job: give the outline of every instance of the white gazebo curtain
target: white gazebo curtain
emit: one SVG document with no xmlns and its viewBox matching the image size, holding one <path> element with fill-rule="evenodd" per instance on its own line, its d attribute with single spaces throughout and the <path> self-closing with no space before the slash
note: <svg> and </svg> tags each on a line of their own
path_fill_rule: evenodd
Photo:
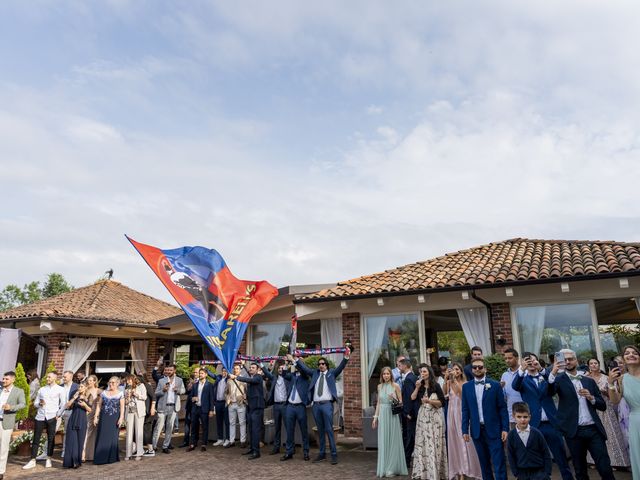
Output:
<svg viewBox="0 0 640 480">
<path fill-rule="evenodd" d="M 70 339 L 70 345 L 65 353 L 64 364 L 63 370 L 67 371 L 77 372 L 85 363 L 97 346 L 98 338 L 92 337 L 93 338 L 74 337 Z"/>
<path fill-rule="evenodd" d="M 130 345 L 130 353 L 132 360 L 133 365 L 134 373 L 138 375 L 145 375 L 146 373 L 145 363 L 147 358 L 148 346 L 148 340 L 131 340 Z"/>
<path fill-rule="evenodd" d="M 37 344 L 35 347 L 35 352 L 37 355 L 37 372 L 38 376 L 42 376 L 45 372 L 46 350 L 42 345 Z"/>
<path fill-rule="evenodd" d="M 370 379 L 375 369 L 377 363 L 382 351 L 384 336 L 386 332 L 387 317 L 370 317 L 366 319 L 367 347 L 368 377 Z"/>
<path fill-rule="evenodd" d="M 279 323 L 277 324 L 265 324 L 255 325 L 252 330 L 252 355 L 257 356 L 273 356 L 278 355 L 283 338 L 286 333 L 290 332 L 291 328 L 291 323 Z"/>
<path fill-rule="evenodd" d="M 0 328 L 0 374 L 7 371 L 11 371 L 15 370 L 20 342 L 20 329 Z"/>
<path fill-rule="evenodd" d="M 490 331 L 487 308 L 481 308 L 462 308 L 456 309 L 465 337 L 470 347 L 478 345 L 486 356 L 492 353 L 490 337 Z"/>
<path fill-rule="evenodd" d="M 335 318 L 331 319 L 321 319 L 321 344 L 322 348 L 335 347 L 341 347 L 343 343 L 342 324 L 340 319 Z M 332 354 L 325 356 L 329 359 L 334 362 L 336 367 L 342 359 L 342 354 Z M 343 397 L 343 378 L 341 375 L 337 383 L 337 392 L 339 397 Z"/>
<path fill-rule="evenodd" d="M 546 306 L 537 306 L 535 307 L 529 307 L 519 308 L 517 314 L 517 321 L 521 335 L 522 352 L 531 352 L 539 356 L 545 323 Z"/>
</svg>

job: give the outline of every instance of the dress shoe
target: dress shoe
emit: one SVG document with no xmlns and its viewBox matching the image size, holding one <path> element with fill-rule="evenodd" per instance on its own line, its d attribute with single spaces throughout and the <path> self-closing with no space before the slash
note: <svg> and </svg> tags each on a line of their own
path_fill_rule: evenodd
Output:
<svg viewBox="0 0 640 480">
<path fill-rule="evenodd" d="M 162 451 L 163 453 L 168 454 L 170 453 L 170 449 L 168 448 L 163 448 Z"/>
<path fill-rule="evenodd" d="M 247 448 L 247 443 L 245 442 L 241 442 L 240 444 L 240 448 Z"/>
<path fill-rule="evenodd" d="M 337 457 L 332 457 L 331 460 L 331 464 L 334 465 L 338 464 L 338 460 Z"/>
<path fill-rule="evenodd" d="M 325 458 L 327 457 L 320 455 L 318 455 L 312 462 L 312 463 L 316 463 L 321 462 L 327 459 Z"/>
<path fill-rule="evenodd" d="M 195 446 L 191 445 L 190 445 L 187 450 L 189 452 L 193 451 L 195 448 Z"/>
<path fill-rule="evenodd" d="M 310 459 L 310 457 L 308 453 L 305 453 L 303 459 L 304 457 L 304 461 L 309 461 Z"/>
<path fill-rule="evenodd" d="M 249 460 L 252 460 L 260 458 L 261 455 L 259 454 L 253 454 L 248 457 Z"/>
<path fill-rule="evenodd" d="M 276 455 L 280 453 L 280 450 L 279 449 L 275 449 L 273 450 L 268 454 L 271 455 Z"/>
<path fill-rule="evenodd" d="M 201 446 L 201 451 L 204 452 L 206 451 L 206 446 Z"/>
<path fill-rule="evenodd" d="M 286 454 L 282 456 L 280 460 L 283 461 L 285 461 L 293 459 L 293 455 L 289 454 Z"/>
<path fill-rule="evenodd" d="M 182 448 L 189 447 L 189 444 L 187 443 L 183 443 L 179 445 L 179 448 Z"/>
<path fill-rule="evenodd" d="M 251 455 L 253 454 L 253 450 L 249 450 L 247 451 L 242 453 L 242 455 Z"/>
<path fill-rule="evenodd" d="M 174 448 L 174 446 L 170 444 L 167 448 L 170 450 L 173 450 Z"/>
</svg>

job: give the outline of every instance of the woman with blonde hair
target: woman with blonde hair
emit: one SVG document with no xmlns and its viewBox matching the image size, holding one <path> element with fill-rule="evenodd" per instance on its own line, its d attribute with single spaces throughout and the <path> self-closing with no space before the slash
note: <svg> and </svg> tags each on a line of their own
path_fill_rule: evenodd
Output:
<svg viewBox="0 0 640 480">
<path fill-rule="evenodd" d="M 146 412 L 147 389 L 135 375 L 129 374 L 125 380 L 125 398 L 126 420 L 126 449 L 125 460 L 129 460 L 132 454 L 135 433 L 135 438 L 136 452 L 135 459 L 139 461 L 144 453 L 143 431 Z"/>
<path fill-rule="evenodd" d="M 97 409 L 93 424 L 98 426 L 97 430 L 94 459 L 93 463 L 97 465 L 113 463 L 119 461 L 119 450 L 118 446 L 119 428 L 124 424 L 124 394 L 119 388 L 120 379 L 116 376 L 113 376 L 108 380 L 108 389 L 102 392 L 97 403 Z"/>
<path fill-rule="evenodd" d="M 401 401 L 401 389 L 393 380 L 392 372 L 390 367 L 383 367 L 380 376 L 380 382 L 377 389 L 378 399 L 372 424 L 372 428 L 378 428 L 378 444 L 377 477 L 390 477 L 396 475 L 404 475 L 408 473 L 403 445 L 400 418 L 392 413 L 392 403 Z"/>
<path fill-rule="evenodd" d="M 85 395 L 86 397 L 86 403 L 90 410 L 88 411 L 87 430 L 84 450 L 83 455 L 83 461 L 93 461 L 96 439 L 97 428 L 95 424 L 97 403 L 102 391 L 98 387 L 98 378 L 92 374 L 87 377 L 86 381 L 87 387 Z"/>
</svg>

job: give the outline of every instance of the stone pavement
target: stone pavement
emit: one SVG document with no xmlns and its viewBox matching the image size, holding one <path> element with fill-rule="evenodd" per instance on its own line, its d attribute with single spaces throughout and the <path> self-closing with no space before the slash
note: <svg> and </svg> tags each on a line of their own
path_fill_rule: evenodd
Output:
<svg viewBox="0 0 640 480">
<path fill-rule="evenodd" d="M 363 451 L 359 440 L 339 437 L 339 464 L 334 466 L 327 461 L 317 464 L 303 461 L 301 451 L 291 461 L 280 462 L 280 455 L 269 455 L 270 446 L 264 446 L 261 459 L 249 461 L 246 456 L 240 455 L 244 450 L 237 447 L 228 449 L 210 446 L 206 452 L 195 451 L 189 452 L 182 448 L 176 448 L 169 454 L 158 453 L 152 458 L 145 457 L 140 461 L 123 461 L 110 465 L 96 466 L 88 463 L 76 470 L 62 468 L 59 448 L 55 453 L 52 469 L 44 469 L 44 462 L 39 462 L 36 468 L 25 472 L 21 468 L 28 459 L 10 456 L 5 478 L 66 480 L 79 479 L 117 479 L 148 480 L 175 479 L 202 480 L 216 478 L 227 480 L 246 479 L 257 480 L 283 478 L 298 478 L 314 480 L 354 480 L 375 478 L 377 454 L 375 450 Z M 631 480 L 631 474 L 626 472 L 616 472 L 616 480 Z M 172 444 L 177 445 L 182 444 L 182 435 L 174 435 Z M 591 470 L 590 475 L 593 480 L 599 478 L 595 470 Z M 560 480 L 558 472 L 554 470 L 553 480 Z M 312 444 L 311 458 L 318 452 Z M 121 441 L 121 459 L 125 442 Z M 407 480 L 410 477 L 394 477 Z"/>
</svg>

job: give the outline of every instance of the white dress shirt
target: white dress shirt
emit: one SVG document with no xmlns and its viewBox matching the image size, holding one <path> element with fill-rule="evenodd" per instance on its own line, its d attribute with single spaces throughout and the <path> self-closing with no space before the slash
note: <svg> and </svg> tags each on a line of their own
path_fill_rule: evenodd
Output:
<svg viewBox="0 0 640 480">
<path fill-rule="evenodd" d="M 331 401 L 332 397 L 330 392 L 326 378 L 327 372 L 321 372 L 315 385 L 314 394 L 314 402 Z M 322 377 L 324 375 L 324 382 L 323 391 L 322 395 L 318 395 L 318 390 Z"/>
<path fill-rule="evenodd" d="M 287 399 L 287 395 L 285 381 L 282 376 L 278 376 L 275 387 L 274 396 L 274 402 L 280 403 L 281 402 L 285 402 Z"/>
<path fill-rule="evenodd" d="M 516 428 L 517 432 L 525 447 L 527 446 L 527 444 L 530 434 L 530 425 L 527 425 L 526 429 L 524 430 L 520 430 L 517 426 Z"/>
<path fill-rule="evenodd" d="M 583 388 L 584 388 L 581 381 L 581 375 L 577 375 L 580 378 L 572 379 L 566 371 L 565 373 L 571 381 L 574 387 L 579 404 L 579 408 L 578 425 L 581 426 L 593 425 L 594 423 L 593 419 L 589 411 L 586 398 L 578 394 L 578 391 Z M 555 382 L 556 376 L 551 373 L 548 381 L 550 384 Z M 595 397 L 590 403 L 595 404 Z"/>
<path fill-rule="evenodd" d="M 512 411 L 513 404 L 517 402 L 522 402 L 522 398 L 520 392 L 513 389 L 512 384 L 515 377 L 520 372 L 519 368 L 514 371 L 509 369 L 502 374 L 501 381 L 505 384 L 503 388 L 505 394 L 509 416 L 509 421 L 514 424 L 515 420 Z"/>
<path fill-rule="evenodd" d="M 201 406 L 201 403 L 202 393 L 204 389 L 204 385 L 207 380 L 205 379 L 204 381 L 200 380 L 198 381 L 197 386 L 197 403 L 196 401 L 197 406 Z"/>
<path fill-rule="evenodd" d="M 0 422 L 3 418 L 4 409 L 1 407 L 4 405 L 8 402 L 8 398 L 11 392 L 14 387 L 15 386 L 11 385 L 7 388 L 2 388 L 2 390 L 0 394 Z"/>
<path fill-rule="evenodd" d="M 174 387 L 175 389 L 175 375 L 174 378 L 170 380 L 168 377 L 168 382 L 169 388 L 167 392 L 167 398 L 166 403 L 169 404 L 175 404 L 176 401 L 175 396 Z"/>
<path fill-rule="evenodd" d="M 217 401 L 221 401 L 225 400 L 224 395 L 227 379 L 222 377 L 219 380 L 216 385 L 217 386 L 216 393 L 216 399 Z"/>
<path fill-rule="evenodd" d="M 486 384 L 474 384 L 477 402 L 479 417 L 480 424 L 484 424 L 484 420 L 482 404 L 482 399 Z M 481 379 L 476 379 L 475 376 L 473 382 L 480 381 L 486 381 L 486 376 Z"/>
<path fill-rule="evenodd" d="M 64 388 L 56 384 L 51 385 L 46 385 L 40 388 L 33 404 L 38 408 L 35 419 L 41 421 L 52 419 L 56 417 L 59 411 L 64 405 L 64 399 L 65 393 Z M 40 400 L 44 400 L 45 404 L 44 406 L 40 406 Z"/>
</svg>

